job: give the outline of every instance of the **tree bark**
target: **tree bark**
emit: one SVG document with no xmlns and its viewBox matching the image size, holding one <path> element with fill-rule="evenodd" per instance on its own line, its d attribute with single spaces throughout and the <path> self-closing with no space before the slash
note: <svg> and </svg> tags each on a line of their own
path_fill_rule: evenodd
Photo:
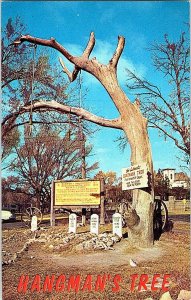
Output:
<svg viewBox="0 0 191 300">
<path fill-rule="evenodd" d="M 153 176 L 153 169 L 151 149 L 147 129 L 147 120 L 143 116 L 137 104 L 135 103 L 131 103 L 124 93 L 116 83 L 115 75 L 110 69 L 110 72 L 107 71 L 105 75 L 99 79 L 101 83 L 102 83 L 118 109 L 121 116 L 121 126 L 127 137 L 131 148 L 131 165 L 135 165 L 141 163 L 146 162 L 148 170 L 151 175 L 151 186 L 143 189 L 137 189 L 133 191 L 133 210 L 128 212 L 129 218 L 127 218 L 127 224 L 129 229 L 128 234 L 130 242 L 134 245 L 145 247 L 149 247 L 153 245 L 153 219 L 154 199 Z M 133 224 L 129 223 L 134 219 Z M 135 212 L 137 216 L 135 218 Z"/>
</svg>

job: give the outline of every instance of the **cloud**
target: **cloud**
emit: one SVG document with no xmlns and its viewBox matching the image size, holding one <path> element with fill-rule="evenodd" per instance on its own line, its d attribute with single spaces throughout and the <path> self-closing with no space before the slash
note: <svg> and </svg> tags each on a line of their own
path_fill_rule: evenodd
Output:
<svg viewBox="0 0 191 300">
<path fill-rule="evenodd" d="M 77 56 L 81 55 L 84 49 L 83 47 L 78 44 L 70 43 L 66 43 L 68 44 L 64 44 L 64 46 L 72 55 Z"/>
</svg>

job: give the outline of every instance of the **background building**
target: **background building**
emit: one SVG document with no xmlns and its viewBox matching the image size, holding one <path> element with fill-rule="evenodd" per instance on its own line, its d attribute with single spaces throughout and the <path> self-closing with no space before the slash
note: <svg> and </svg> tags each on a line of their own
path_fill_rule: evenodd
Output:
<svg viewBox="0 0 191 300">
<path fill-rule="evenodd" d="M 175 173 L 175 169 L 173 168 L 167 168 L 162 170 L 163 177 L 164 179 L 167 178 L 169 179 L 169 186 L 170 188 L 177 187 L 181 187 L 186 189 L 189 188 L 189 177 L 184 173 L 183 172 Z"/>
</svg>

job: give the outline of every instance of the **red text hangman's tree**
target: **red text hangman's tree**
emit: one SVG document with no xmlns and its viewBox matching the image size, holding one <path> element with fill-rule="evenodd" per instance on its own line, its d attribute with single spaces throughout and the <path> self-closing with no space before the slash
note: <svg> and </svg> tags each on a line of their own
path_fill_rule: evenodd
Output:
<svg viewBox="0 0 191 300">
<path fill-rule="evenodd" d="M 86 120 L 100 125 L 106 127 L 120 129 L 124 131 L 131 146 L 131 163 L 132 165 L 146 162 L 150 173 L 153 174 L 152 158 L 150 144 L 147 131 L 147 119 L 145 119 L 141 113 L 137 103 L 131 103 L 130 101 L 118 84 L 117 75 L 117 68 L 118 62 L 124 48 L 125 42 L 124 37 L 120 36 L 118 39 L 118 44 L 112 58 L 107 65 L 99 63 L 96 58 L 89 59 L 89 57 L 95 45 L 95 40 L 94 33 L 91 33 L 88 43 L 82 55 L 78 57 L 72 55 L 61 45 L 53 38 L 49 40 L 34 37 L 27 35 L 20 38 L 18 42 L 22 43 L 26 41 L 31 43 L 54 48 L 64 55 L 64 57 L 74 65 L 74 69 L 72 73 L 67 69 L 61 58 L 60 61 L 61 64 L 70 81 L 74 81 L 77 77 L 80 70 L 83 70 L 91 74 L 99 80 L 106 90 L 119 112 L 119 117 L 116 119 L 110 120 L 96 116 L 81 108 L 71 107 L 52 101 L 43 101 L 34 102 L 33 106 L 33 110 L 55 110 L 64 113 L 68 112 L 80 116 Z M 133 205 L 130 212 L 129 210 L 126 215 L 129 229 L 129 240 L 135 245 L 148 247 L 153 244 L 153 182 L 149 188 L 139 189 L 133 191 Z M 21 107 L 20 114 L 30 110 L 30 106 Z"/>
</svg>

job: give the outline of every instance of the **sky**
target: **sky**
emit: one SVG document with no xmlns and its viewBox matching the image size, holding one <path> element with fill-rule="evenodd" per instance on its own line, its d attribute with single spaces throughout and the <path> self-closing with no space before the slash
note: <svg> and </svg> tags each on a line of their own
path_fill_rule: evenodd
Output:
<svg viewBox="0 0 191 300">
<path fill-rule="evenodd" d="M 9 17 L 13 18 L 19 15 L 27 28 L 27 33 L 36 37 L 47 38 L 53 37 L 74 55 L 80 55 L 87 43 L 91 31 L 94 31 L 96 39 L 96 44 L 93 51 L 92 56 L 97 58 L 101 63 L 107 63 L 111 58 L 117 44 L 118 35 L 125 36 L 126 43 L 125 48 L 119 62 L 118 69 L 118 78 L 120 86 L 124 89 L 131 101 L 135 100 L 137 95 L 127 90 L 125 85 L 126 81 L 126 77 L 125 68 L 130 68 L 134 70 L 141 76 L 153 81 L 164 88 L 166 83 L 156 72 L 152 66 L 151 55 L 147 48 L 155 41 L 163 42 L 164 35 L 168 34 L 170 39 L 178 38 L 181 32 L 186 31 L 186 25 L 189 21 L 189 3 L 180 1 L 69 1 L 12 1 L 8 2 L 2 2 L 2 27 L 7 21 Z M 123 153 L 115 141 L 120 134 L 118 130 L 99 127 L 99 131 L 88 142 L 93 143 L 94 147 L 94 155 L 92 159 L 99 162 L 100 170 L 107 171 L 111 170 L 116 172 L 120 177 L 122 168 L 126 168 L 130 166 L 130 150 L 129 145 Z M 88 89 L 88 93 L 84 101 L 83 105 L 93 113 L 103 117 L 111 119 L 119 116 L 118 112 L 107 94 L 99 82 L 90 75 L 82 72 L 83 80 L 82 91 Z M 180 154 L 174 144 L 169 140 L 165 141 L 156 130 L 150 129 L 149 134 L 152 150 L 154 169 L 165 168 L 176 168 L 176 171 L 180 171 L 180 161 L 176 158 Z M 60 54 L 55 52 L 55 64 L 59 65 L 58 59 Z"/>
</svg>

